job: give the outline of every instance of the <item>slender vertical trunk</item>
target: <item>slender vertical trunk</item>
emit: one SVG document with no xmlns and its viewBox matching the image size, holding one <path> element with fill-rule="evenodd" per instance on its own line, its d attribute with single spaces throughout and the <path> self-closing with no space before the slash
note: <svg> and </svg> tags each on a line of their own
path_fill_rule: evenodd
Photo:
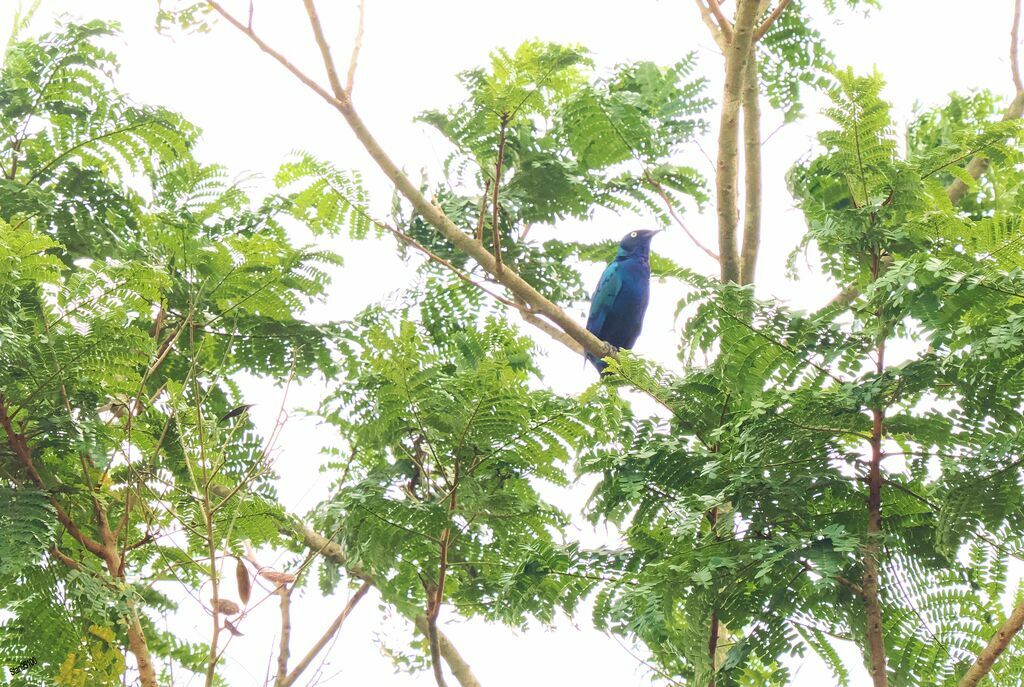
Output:
<svg viewBox="0 0 1024 687">
<path fill-rule="evenodd" d="M 291 630 L 290 609 L 290 595 L 291 591 L 287 585 L 283 585 L 277 590 L 280 597 L 281 629 L 281 635 L 279 643 L 278 666 L 277 677 L 275 683 L 277 687 L 282 687 L 289 682 L 288 664 L 290 653 L 290 634 Z"/>
<path fill-rule="evenodd" d="M 738 282 L 740 278 L 740 263 L 737 239 L 738 211 L 738 156 L 739 120 L 746 64 L 753 49 L 753 39 L 759 4 L 757 0 L 738 0 L 732 39 L 724 51 L 725 61 L 725 76 L 718 142 L 718 158 L 716 172 L 716 197 L 718 214 L 721 279 L 725 282 Z"/>
<path fill-rule="evenodd" d="M 888 687 L 888 679 L 882 613 L 879 592 L 882 526 L 881 507 L 882 476 L 881 465 L 883 456 L 882 443 L 884 431 L 885 405 L 872 409 L 873 424 L 870 442 L 871 454 L 868 481 L 869 488 L 867 534 L 862 585 L 867 623 L 867 637 L 870 656 L 870 672 L 874 687 Z M 876 372 L 880 375 L 885 371 L 885 338 L 880 338 L 876 350 Z M 876 251 L 872 258 L 872 279 L 878 279 L 881 262 L 880 254 Z"/>
<path fill-rule="evenodd" d="M 142 687 L 159 687 L 154 667 L 148 647 L 148 643 L 139 618 L 137 607 L 133 600 L 129 600 L 126 620 L 129 649 L 135 657 Z M 106 548 L 106 552 L 103 558 L 109 573 L 113 578 L 123 582 L 122 560 L 116 548 L 116 541 L 107 527 L 100 532 L 101 541 Z"/>
<path fill-rule="evenodd" d="M 155 669 L 149 651 L 145 634 L 140 622 L 137 610 L 134 603 L 129 602 L 129 610 L 127 634 L 129 642 L 129 647 L 135 657 L 140 676 L 140 681 L 143 687 L 158 687 Z"/>
<path fill-rule="evenodd" d="M 506 139 L 506 128 L 509 120 L 507 114 L 502 114 L 499 135 L 499 144 L 495 169 L 495 177 L 493 185 L 493 217 L 492 221 L 493 249 L 496 274 L 500 274 L 503 268 L 502 261 L 499 223 L 500 211 L 499 196 Z"/>
<path fill-rule="evenodd" d="M 873 427 L 871 443 L 872 452 L 868 482 L 869 486 L 867 535 L 868 539 L 865 554 L 864 567 L 863 588 L 867 621 L 867 634 L 871 664 L 870 670 L 874 687 L 888 687 L 887 671 L 881 606 L 879 596 L 881 517 L 881 494 L 882 480 L 880 467 L 882 458 L 881 443 L 884 419 L 884 411 L 880 409 L 872 410 L 873 418 Z M 879 345 L 879 355 L 883 353 L 885 345 Z"/>
<path fill-rule="evenodd" d="M 708 647 L 711 670 L 711 676 L 708 683 L 708 687 L 716 687 L 717 655 L 719 639 L 719 624 L 717 611 L 713 611 L 711 615 L 711 626 Z"/>
<path fill-rule="evenodd" d="M 762 194 L 761 179 L 761 143 L 759 93 L 759 78 L 756 51 L 752 46 L 745 65 L 742 95 L 744 158 L 744 204 L 742 250 L 739 263 L 739 283 L 744 285 L 753 283 L 755 275 L 760 239 Z"/>
</svg>

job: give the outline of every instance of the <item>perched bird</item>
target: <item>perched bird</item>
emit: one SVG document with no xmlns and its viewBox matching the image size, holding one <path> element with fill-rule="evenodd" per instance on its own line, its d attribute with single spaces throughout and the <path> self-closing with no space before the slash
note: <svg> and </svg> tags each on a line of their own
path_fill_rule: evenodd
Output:
<svg viewBox="0 0 1024 687">
<path fill-rule="evenodd" d="M 235 407 L 219 418 L 218 423 L 222 423 L 232 418 L 240 416 L 254 406 L 254 404 L 242 404 L 242 405 Z"/>
<path fill-rule="evenodd" d="M 606 268 L 593 295 L 586 328 L 597 337 L 618 348 L 632 348 L 640 333 L 649 299 L 650 269 L 649 257 L 651 240 L 658 231 L 637 230 L 629 233 L 621 240 L 615 258 Z M 601 372 L 608 365 L 588 352 L 585 357 Z"/>
</svg>

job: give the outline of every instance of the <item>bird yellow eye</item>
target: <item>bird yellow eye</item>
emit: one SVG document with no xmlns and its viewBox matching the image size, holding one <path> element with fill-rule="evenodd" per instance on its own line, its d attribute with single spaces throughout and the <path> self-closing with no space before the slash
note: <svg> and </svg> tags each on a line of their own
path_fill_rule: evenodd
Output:
<svg viewBox="0 0 1024 687">
<path fill-rule="evenodd" d="M 631 232 L 630 236 L 635 238 L 638 235 L 637 232 L 633 231 L 635 232 Z"/>
</svg>

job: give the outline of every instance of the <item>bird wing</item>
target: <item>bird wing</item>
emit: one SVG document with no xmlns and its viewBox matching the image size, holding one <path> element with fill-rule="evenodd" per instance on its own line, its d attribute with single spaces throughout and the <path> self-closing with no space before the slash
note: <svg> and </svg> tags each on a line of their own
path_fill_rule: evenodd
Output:
<svg viewBox="0 0 1024 687">
<path fill-rule="evenodd" d="M 622 274 L 618 262 L 612 262 L 605 270 L 592 297 L 591 308 L 586 328 L 600 338 L 608 314 L 612 309 L 615 301 L 623 285 Z"/>
</svg>

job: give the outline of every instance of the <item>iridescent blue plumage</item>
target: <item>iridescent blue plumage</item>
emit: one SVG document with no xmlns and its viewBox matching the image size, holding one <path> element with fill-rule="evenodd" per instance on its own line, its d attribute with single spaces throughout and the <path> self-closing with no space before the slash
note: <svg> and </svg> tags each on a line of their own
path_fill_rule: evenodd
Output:
<svg viewBox="0 0 1024 687">
<path fill-rule="evenodd" d="M 599 338 L 618 348 L 632 348 L 640 333 L 649 299 L 650 269 L 649 258 L 651 240 L 657 231 L 639 230 L 628 233 L 621 241 L 615 258 L 606 268 L 593 295 L 587 329 Z M 589 353 L 585 356 L 599 371 L 603 371 L 607 364 Z"/>
</svg>

